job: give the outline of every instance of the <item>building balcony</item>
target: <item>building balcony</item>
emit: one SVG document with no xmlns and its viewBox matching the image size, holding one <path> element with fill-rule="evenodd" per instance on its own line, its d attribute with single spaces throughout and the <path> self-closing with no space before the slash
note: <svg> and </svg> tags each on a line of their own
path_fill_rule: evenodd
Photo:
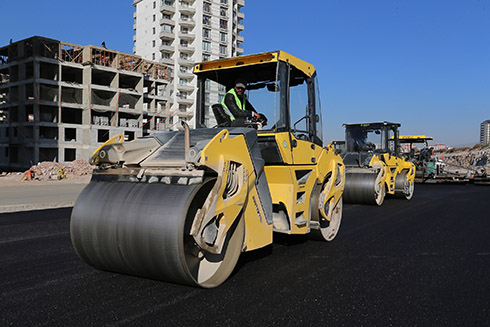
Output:
<svg viewBox="0 0 490 327">
<path fill-rule="evenodd" d="M 240 19 L 244 19 L 245 17 L 244 13 L 240 11 L 237 11 L 237 18 Z"/>
<path fill-rule="evenodd" d="M 173 32 L 163 31 L 161 31 L 159 36 L 161 37 L 159 38 L 166 39 L 171 39 L 171 40 L 175 39 L 175 36 Z"/>
<path fill-rule="evenodd" d="M 237 0 L 237 5 L 240 7 L 244 7 L 245 5 L 245 1 L 243 0 Z"/>
<path fill-rule="evenodd" d="M 188 46 L 184 45 L 179 45 L 178 48 L 179 51 L 183 53 L 190 53 L 190 54 L 195 52 L 195 48 L 193 46 L 187 45 Z"/>
<path fill-rule="evenodd" d="M 192 33 L 179 32 L 179 38 L 183 39 L 184 40 L 193 40 L 195 39 L 195 35 L 196 34 Z"/>
<path fill-rule="evenodd" d="M 160 25 L 165 24 L 173 26 L 175 26 L 175 21 L 171 19 L 166 18 L 162 18 L 161 20 L 160 18 Z"/>
<path fill-rule="evenodd" d="M 195 25 L 195 21 L 192 19 L 181 19 L 183 18 L 179 19 L 179 24 L 184 27 L 192 27 L 192 29 Z"/>
<path fill-rule="evenodd" d="M 172 54 L 175 50 L 175 49 L 173 45 L 161 45 L 159 49 L 161 50 L 159 51 L 171 52 Z"/>
<path fill-rule="evenodd" d="M 174 4 L 170 5 L 165 3 L 166 2 L 162 2 L 160 9 L 161 13 L 166 14 L 174 14 L 176 11 L 175 6 Z"/>
<path fill-rule="evenodd" d="M 237 47 L 236 50 L 237 55 L 242 55 L 244 53 L 244 49 L 239 47 Z"/>
<path fill-rule="evenodd" d="M 244 25 L 242 24 L 237 24 L 237 27 L 238 31 L 244 31 Z"/>
<path fill-rule="evenodd" d="M 176 116 L 184 118 L 188 118 L 189 119 L 193 117 L 193 112 L 191 111 L 185 111 L 177 110 L 176 112 Z"/>
<path fill-rule="evenodd" d="M 237 41 L 240 42 L 242 42 L 243 44 L 244 40 L 244 37 L 240 35 L 237 36 Z"/>
<path fill-rule="evenodd" d="M 170 58 L 161 58 L 159 61 L 162 63 L 173 66 L 174 64 L 174 59 Z"/>
<path fill-rule="evenodd" d="M 178 71 L 177 74 L 179 78 L 191 79 L 195 76 L 192 72 L 192 69 L 191 69 L 186 72 L 184 72 Z"/>
<path fill-rule="evenodd" d="M 192 15 L 195 14 L 196 11 L 194 7 L 182 5 L 179 7 L 179 11 L 184 14 L 188 14 Z"/>
<path fill-rule="evenodd" d="M 178 90 L 181 91 L 194 91 L 194 86 L 192 84 L 188 84 L 184 85 L 178 84 L 177 87 Z"/>
<path fill-rule="evenodd" d="M 179 98 L 179 96 L 177 99 L 177 103 L 182 104 L 190 105 L 194 104 L 194 99 L 190 98 L 191 97 L 185 98 Z"/>
<path fill-rule="evenodd" d="M 178 61 L 179 65 L 193 65 L 195 64 L 194 60 L 190 59 L 192 58 L 187 59 L 179 58 Z"/>
</svg>

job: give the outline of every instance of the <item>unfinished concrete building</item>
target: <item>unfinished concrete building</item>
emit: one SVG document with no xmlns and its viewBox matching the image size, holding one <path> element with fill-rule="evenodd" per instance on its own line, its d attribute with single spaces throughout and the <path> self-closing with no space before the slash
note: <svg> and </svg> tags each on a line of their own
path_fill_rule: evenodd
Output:
<svg viewBox="0 0 490 327">
<path fill-rule="evenodd" d="M 168 115 L 169 100 L 167 89 L 170 80 L 169 71 L 165 65 L 143 59 L 139 56 L 95 46 L 82 46 L 37 36 L 9 44 L 0 49 L 0 168 L 4 170 L 22 170 L 42 161 L 54 161 L 65 163 L 81 158 L 88 160 L 95 149 L 110 138 L 120 133 L 128 140 L 163 129 L 165 120 Z"/>
</svg>

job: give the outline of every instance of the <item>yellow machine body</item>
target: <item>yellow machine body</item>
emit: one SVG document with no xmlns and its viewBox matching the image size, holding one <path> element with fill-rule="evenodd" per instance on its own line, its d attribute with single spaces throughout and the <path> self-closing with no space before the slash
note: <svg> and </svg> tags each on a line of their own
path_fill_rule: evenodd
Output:
<svg viewBox="0 0 490 327">
<path fill-rule="evenodd" d="M 90 160 L 99 167 L 94 171 L 91 183 L 82 192 L 73 210 L 71 222 L 71 237 L 75 250 L 84 261 L 97 268 L 207 288 L 216 287 L 225 281 L 233 270 L 241 252 L 254 250 L 272 244 L 274 231 L 289 234 L 304 234 L 313 233 L 328 241 L 334 239 L 339 229 L 342 215 L 342 198 L 345 182 L 345 167 L 332 145 L 323 145 L 317 78 L 314 66 L 281 50 L 197 64 L 194 70 L 198 77 L 197 106 L 194 130 L 184 123 L 181 130 L 160 132 L 128 142 L 116 142 L 112 139 L 98 148 Z M 233 87 L 236 76 L 246 77 L 249 87 L 249 95 L 256 106 L 269 117 L 269 123 L 248 121 L 246 126 L 214 126 L 206 108 L 205 93 L 208 83 L 216 83 L 225 89 Z"/>
<path fill-rule="evenodd" d="M 386 193 L 394 195 L 396 190 L 396 180 L 397 176 L 403 173 L 406 173 L 406 178 L 409 183 L 413 183 L 415 176 L 415 167 L 412 162 L 407 161 L 403 158 L 392 155 L 388 153 L 373 156 L 368 166 L 374 168 L 381 167 L 382 172 L 380 178 L 380 180 L 385 186 Z"/>
<path fill-rule="evenodd" d="M 345 198 L 346 202 L 382 205 L 386 194 L 404 197 L 409 200 L 413 195 L 416 170 L 415 165 L 400 154 L 398 130 L 401 124 L 386 122 L 377 122 L 375 123 L 345 124 L 346 132 L 345 149 L 341 155 L 346 166 L 346 183 Z"/>
</svg>

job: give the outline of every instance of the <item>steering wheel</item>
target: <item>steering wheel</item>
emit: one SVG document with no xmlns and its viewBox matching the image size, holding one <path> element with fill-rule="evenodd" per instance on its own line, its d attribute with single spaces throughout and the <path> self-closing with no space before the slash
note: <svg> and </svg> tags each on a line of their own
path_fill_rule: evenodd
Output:
<svg viewBox="0 0 490 327">
<path fill-rule="evenodd" d="M 259 123 L 263 126 L 266 126 L 268 121 L 265 115 L 261 114 L 259 114 L 259 117 L 254 116 L 251 118 L 251 122 L 255 123 Z"/>
</svg>

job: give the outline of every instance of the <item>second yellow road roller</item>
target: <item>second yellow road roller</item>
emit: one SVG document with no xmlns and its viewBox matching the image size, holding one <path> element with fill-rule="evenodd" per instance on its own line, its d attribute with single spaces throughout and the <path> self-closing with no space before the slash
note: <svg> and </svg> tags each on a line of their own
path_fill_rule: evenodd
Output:
<svg viewBox="0 0 490 327">
<path fill-rule="evenodd" d="M 386 194 L 392 195 L 410 200 L 414 192 L 414 181 L 416 169 L 414 164 L 404 159 L 400 153 L 398 128 L 402 125 L 398 123 L 384 122 L 349 124 L 344 124 L 346 137 L 345 142 L 345 148 L 341 155 L 346 168 L 346 181 L 343 200 L 347 203 L 354 203 L 382 205 Z"/>
<path fill-rule="evenodd" d="M 127 142 L 113 138 L 95 152 L 91 162 L 97 165 L 90 182 L 76 201 L 71 218 L 71 240 L 78 255 L 87 263 L 99 269 L 206 288 L 217 287 L 227 279 L 233 270 L 241 253 L 265 247 L 273 242 L 273 232 L 292 234 L 315 234 L 327 241 L 333 240 L 339 230 L 342 214 L 342 197 L 345 180 L 345 167 L 331 145 L 324 144 L 322 138 L 322 121 L 317 76 L 314 66 L 283 51 L 275 51 L 195 64 L 194 72 L 197 76 L 197 110 L 189 128 L 187 121 L 177 130 L 158 132 Z M 230 94 L 242 111 L 246 103 L 253 104 L 254 110 L 249 110 L 250 117 L 235 117 L 221 98 L 210 107 L 209 91 L 215 89 L 223 96 Z M 246 93 L 246 98 L 237 95 L 242 92 Z"/>
</svg>

